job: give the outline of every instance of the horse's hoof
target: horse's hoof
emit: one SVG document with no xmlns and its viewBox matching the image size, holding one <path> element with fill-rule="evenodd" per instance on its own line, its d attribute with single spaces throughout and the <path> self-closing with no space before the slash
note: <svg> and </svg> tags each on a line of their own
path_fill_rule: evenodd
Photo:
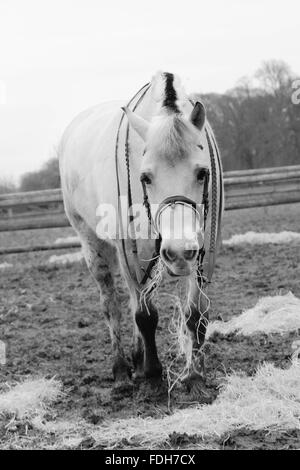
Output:
<svg viewBox="0 0 300 470">
<path fill-rule="evenodd" d="M 112 371 L 115 382 L 116 383 L 121 382 L 119 383 L 126 382 L 128 378 L 131 379 L 132 375 L 131 367 L 130 366 L 126 359 L 122 358 L 119 357 L 114 363 Z"/>
<path fill-rule="evenodd" d="M 163 400 L 167 397 L 167 388 L 166 384 L 161 377 L 155 378 L 144 378 L 138 382 L 137 392 L 139 398 L 146 402 L 157 402 Z"/>
<path fill-rule="evenodd" d="M 127 377 L 126 379 L 121 381 L 119 380 L 115 382 L 111 391 L 111 394 L 112 398 L 116 400 L 121 399 L 132 396 L 133 390 L 133 382 Z"/>
<path fill-rule="evenodd" d="M 182 381 L 182 382 L 186 387 L 187 391 L 191 396 L 192 398 L 199 399 L 197 398 L 202 398 L 205 393 L 206 386 L 206 382 L 205 378 L 201 375 L 194 372 L 186 376 Z"/>
<path fill-rule="evenodd" d="M 137 382 L 141 381 L 145 379 L 144 368 L 142 367 L 140 368 L 136 368 L 133 373 L 132 375 L 132 379 Z"/>
</svg>

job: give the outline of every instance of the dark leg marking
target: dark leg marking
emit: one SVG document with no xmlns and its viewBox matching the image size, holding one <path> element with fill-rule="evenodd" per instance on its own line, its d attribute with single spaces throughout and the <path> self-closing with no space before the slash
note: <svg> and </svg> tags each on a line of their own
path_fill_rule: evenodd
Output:
<svg viewBox="0 0 300 470">
<path fill-rule="evenodd" d="M 148 307 L 144 304 L 138 308 L 135 317 L 136 323 L 142 336 L 144 345 L 143 363 L 144 367 L 144 373 L 147 378 L 161 377 L 162 373 L 162 367 L 158 357 L 155 339 L 155 334 L 158 322 L 158 313 L 155 307 L 149 302 Z M 133 355 L 137 365 L 140 365 L 141 361 L 141 355 L 142 353 L 141 344 L 139 344 Z"/>
<path fill-rule="evenodd" d="M 208 319 L 208 312 L 203 314 L 193 305 L 187 319 L 187 326 L 192 335 L 193 345 L 193 349 L 199 350 L 202 346 L 204 342 L 205 338 L 206 330 Z"/>
<path fill-rule="evenodd" d="M 144 376 L 144 349 L 143 340 L 139 332 L 135 330 L 133 347 L 132 354 L 132 359 L 134 370 L 134 374 L 136 378 L 140 378 L 140 377 Z"/>
</svg>

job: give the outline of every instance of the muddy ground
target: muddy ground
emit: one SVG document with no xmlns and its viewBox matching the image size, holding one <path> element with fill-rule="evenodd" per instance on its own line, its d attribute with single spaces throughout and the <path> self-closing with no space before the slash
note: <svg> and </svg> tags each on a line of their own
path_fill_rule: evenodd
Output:
<svg viewBox="0 0 300 470">
<path fill-rule="evenodd" d="M 81 416 L 93 424 L 99 424 L 104 419 L 138 416 L 161 416 L 169 411 L 167 389 L 151 390 L 142 384 L 136 384 L 132 391 L 112 392 L 111 360 L 109 335 L 99 308 L 98 292 L 83 263 L 60 267 L 48 265 L 47 260 L 52 252 L 1 257 L 0 263 L 5 261 L 13 263 L 14 267 L 0 271 L 0 338 L 7 343 L 7 364 L 0 369 L 0 383 L 18 381 L 29 375 L 51 377 L 55 375 L 62 381 L 68 393 L 55 404 L 56 416 L 66 418 Z M 221 318 L 227 320 L 254 305 L 260 297 L 291 291 L 300 298 L 300 263 L 299 242 L 284 245 L 242 246 L 232 248 L 223 246 L 220 250 L 213 280 L 209 293 L 212 306 L 211 319 Z M 206 349 L 207 382 L 197 402 L 211 403 L 218 394 L 217 386 L 221 378 L 232 370 L 253 374 L 260 362 L 269 361 L 280 367 L 287 367 L 291 356 L 291 344 L 299 332 L 286 335 L 258 335 L 250 337 L 213 336 Z M 229 212 L 225 214 L 223 238 L 249 230 L 275 232 L 286 230 L 300 231 L 299 223 L 300 205 L 295 205 Z M 221 437 L 211 443 L 215 448 L 228 449 L 287 449 L 300 448 L 300 433 L 296 430 L 282 433 L 261 431 L 257 432 L 245 429 Z M 54 241 L 57 237 L 72 235 L 71 229 L 0 233 L 0 246 Z M 157 338 L 159 354 L 164 365 L 173 357 L 173 339 L 168 332 L 168 325 L 171 312 L 169 301 L 162 297 L 160 304 L 160 320 Z M 171 397 L 171 408 L 185 407 L 195 404 L 195 397 L 191 397 L 182 386 L 178 386 Z M 196 448 L 200 443 L 199 438 L 188 438 L 179 434 L 170 438 L 168 446 L 174 448 Z M 132 323 L 125 313 L 123 324 L 125 348 L 129 358 L 132 333 Z M 3 448 L 11 446 L 11 436 L 2 429 L 0 433 Z M 83 442 L 81 448 L 90 447 L 90 442 Z"/>
</svg>

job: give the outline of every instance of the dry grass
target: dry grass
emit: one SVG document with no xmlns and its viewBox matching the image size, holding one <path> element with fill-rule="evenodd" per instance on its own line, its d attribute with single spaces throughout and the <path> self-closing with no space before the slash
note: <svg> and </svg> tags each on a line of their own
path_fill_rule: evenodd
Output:
<svg viewBox="0 0 300 470">
<path fill-rule="evenodd" d="M 291 331 L 297 331 L 300 327 L 300 300 L 290 292 L 285 295 L 268 296 L 261 298 L 255 306 L 227 322 L 216 321 L 209 324 L 207 332 L 207 338 L 216 332 L 226 335 L 232 333 L 247 335 L 259 333 L 285 333 Z"/>
</svg>

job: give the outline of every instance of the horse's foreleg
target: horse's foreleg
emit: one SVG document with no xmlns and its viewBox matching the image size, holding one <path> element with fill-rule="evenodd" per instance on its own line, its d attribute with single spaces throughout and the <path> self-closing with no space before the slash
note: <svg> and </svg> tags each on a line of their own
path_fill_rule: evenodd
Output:
<svg viewBox="0 0 300 470">
<path fill-rule="evenodd" d="M 135 315 L 135 325 L 136 323 L 135 333 L 133 355 L 133 361 L 137 377 L 143 374 L 147 378 L 159 378 L 162 374 L 162 366 L 159 360 L 155 340 L 155 334 L 158 322 L 158 313 L 155 307 L 149 302 L 146 304 L 143 300 L 138 305 Z"/>
</svg>

